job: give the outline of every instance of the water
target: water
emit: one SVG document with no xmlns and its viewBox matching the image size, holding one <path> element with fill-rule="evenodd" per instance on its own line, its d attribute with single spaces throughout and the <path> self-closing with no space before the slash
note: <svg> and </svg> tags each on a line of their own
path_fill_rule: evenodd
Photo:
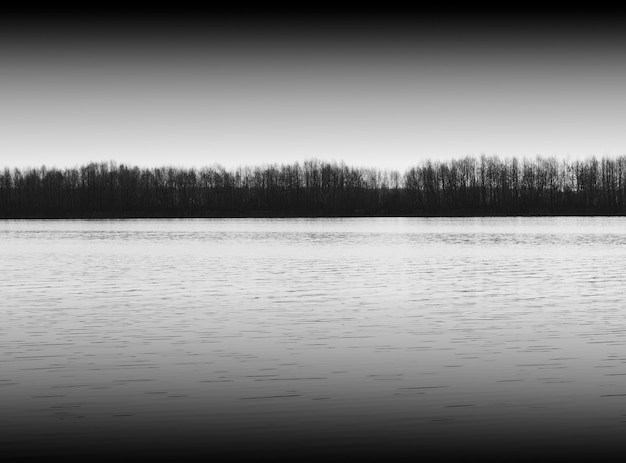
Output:
<svg viewBox="0 0 626 463">
<path fill-rule="evenodd" d="M 89 456 L 96 450 L 112 457 L 199 456 L 275 458 L 318 459 L 347 456 L 479 454 L 500 456 L 561 454 L 567 449 L 594 454 L 613 452 L 626 427 L 626 218 L 444 218 L 132 220 L 108 221 L 0 221 L 0 447 L 22 458 Z"/>
</svg>

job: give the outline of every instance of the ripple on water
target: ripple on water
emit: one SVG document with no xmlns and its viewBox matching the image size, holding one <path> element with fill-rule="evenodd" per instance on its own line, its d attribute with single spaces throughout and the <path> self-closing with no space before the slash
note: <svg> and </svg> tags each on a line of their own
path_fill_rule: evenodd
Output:
<svg viewBox="0 0 626 463">
<path fill-rule="evenodd" d="M 281 429 L 337 429 L 343 424 L 346 442 L 364 443 L 384 426 L 402 436 L 409 428 L 431 438 L 446 430 L 487 430 L 525 422 L 544 429 L 554 425 L 581 431 L 623 429 L 626 386 L 624 312 L 626 308 L 626 220 L 620 218 L 490 219 L 155 220 L 151 221 L 6 221 L 0 223 L 0 254 L 6 271 L 0 283 L 0 386 L 4 402 L 0 428 L 13 443 L 29 428 L 31 442 L 104 428 L 122 419 L 130 426 L 199 426 L 223 437 L 243 428 L 251 439 Z M 38 436 L 32 423 L 41 424 Z"/>
</svg>

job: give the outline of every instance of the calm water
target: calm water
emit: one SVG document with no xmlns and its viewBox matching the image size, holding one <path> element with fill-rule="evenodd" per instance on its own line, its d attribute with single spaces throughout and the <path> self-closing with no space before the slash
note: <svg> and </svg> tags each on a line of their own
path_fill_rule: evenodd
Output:
<svg viewBox="0 0 626 463">
<path fill-rule="evenodd" d="M 181 449 L 233 455 L 244 448 L 266 457 L 279 448 L 288 455 L 329 457 L 342 454 L 396 450 L 435 453 L 453 442 L 472 450 L 532 450 L 534 445 L 561 451 L 565 446 L 596 451 L 614 445 L 626 431 L 626 218 L 383 218 L 379 219 L 253 219 L 78 221 L 0 221 L 0 446 L 22 456 L 49 456 L 100 448 L 142 456 L 150 449 L 180 455 Z"/>
</svg>

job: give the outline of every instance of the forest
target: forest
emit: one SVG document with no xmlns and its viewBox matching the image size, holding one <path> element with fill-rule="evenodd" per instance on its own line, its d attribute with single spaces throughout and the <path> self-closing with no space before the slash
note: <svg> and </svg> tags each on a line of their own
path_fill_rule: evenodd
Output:
<svg viewBox="0 0 626 463">
<path fill-rule="evenodd" d="M 160 167 L 143 168 L 111 162 L 93 163 L 79 167 L 58 169 L 44 166 L 25 169 L 7 167 L 0 171 L 0 218 L 115 218 L 138 217 L 268 217 L 327 216 L 437 216 L 502 215 L 626 215 L 626 156 L 567 160 L 545 157 L 517 159 L 482 156 L 468 157 L 442 162 L 424 161 L 403 172 L 351 166 L 312 159 L 300 163 L 251 166 L 228 170 L 218 165 L 200 168 Z"/>
</svg>

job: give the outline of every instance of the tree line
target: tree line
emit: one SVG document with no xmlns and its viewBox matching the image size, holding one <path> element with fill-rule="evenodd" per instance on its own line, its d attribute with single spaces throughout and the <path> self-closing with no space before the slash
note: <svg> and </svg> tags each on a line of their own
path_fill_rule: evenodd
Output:
<svg viewBox="0 0 626 463">
<path fill-rule="evenodd" d="M 192 217 L 237 216 L 341 216 L 370 215 L 437 215 L 626 214 L 626 157 L 577 160 L 569 161 L 543 157 L 518 159 L 480 156 L 442 162 L 424 161 L 404 172 L 357 167 L 311 159 L 301 163 L 244 167 L 229 170 L 217 165 L 198 169 L 170 167 L 141 168 L 112 162 L 92 163 L 76 168 L 6 168 L 0 172 L 0 218 Z"/>
</svg>

